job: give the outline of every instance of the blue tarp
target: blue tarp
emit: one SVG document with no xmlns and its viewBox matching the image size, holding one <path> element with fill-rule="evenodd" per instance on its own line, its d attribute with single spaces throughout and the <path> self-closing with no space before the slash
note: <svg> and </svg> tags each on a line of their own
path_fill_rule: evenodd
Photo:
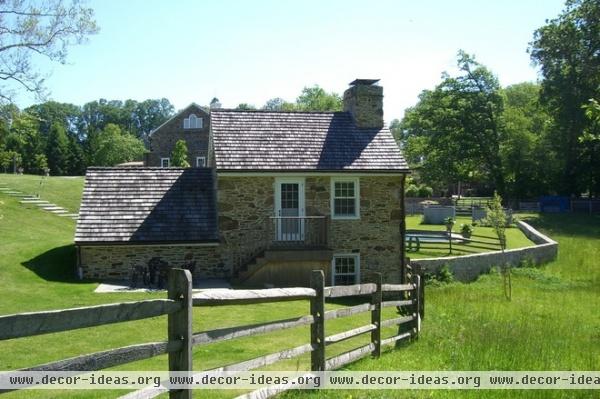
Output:
<svg viewBox="0 0 600 399">
<path fill-rule="evenodd" d="M 568 212 L 570 209 L 570 201 L 569 197 L 559 196 L 543 196 L 539 198 L 540 207 L 540 211 L 550 213 L 557 213 Z"/>
</svg>

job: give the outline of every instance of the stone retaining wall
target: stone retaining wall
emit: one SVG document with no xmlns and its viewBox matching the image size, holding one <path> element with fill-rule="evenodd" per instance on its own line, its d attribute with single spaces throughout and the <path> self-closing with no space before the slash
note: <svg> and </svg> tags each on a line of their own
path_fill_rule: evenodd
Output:
<svg viewBox="0 0 600 399">
<path fill-rule="evenodd" d="M 456 256 L 436 258 L 417 259 L 411 260 L 411 265 L 421 270 L 426 273 L 435 274 L 446 264 L 457 280 L 466 282 L 475 280 L 481 274 L 486 273 L 493 267 L 507 263 L 514 267 L 518 267 L 522 262 L 528 260 L 537 265 L 555 260 L 558 252 L 558 243 L 535 229 L 531 226 L 524 222 L 519 221 L 516 226 L 536 245 L 528 247 L 508 250 L 503 253 L 500 251 L 489 252 L 462 256 Z"/>
</svg>

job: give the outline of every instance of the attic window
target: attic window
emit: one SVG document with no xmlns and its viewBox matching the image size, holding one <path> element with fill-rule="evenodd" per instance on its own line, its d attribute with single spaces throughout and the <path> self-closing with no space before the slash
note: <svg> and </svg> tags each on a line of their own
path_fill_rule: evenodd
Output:
<svg viewBox="0 0 600 399">
<path fill-rule="evenodd" d="M 183 126 L 184 129 L 201 129 L 203 126 L 203 119 L 198 117 L 194 114 L 190 114 L 187 118 L 184 119 Z"/>
</svg>

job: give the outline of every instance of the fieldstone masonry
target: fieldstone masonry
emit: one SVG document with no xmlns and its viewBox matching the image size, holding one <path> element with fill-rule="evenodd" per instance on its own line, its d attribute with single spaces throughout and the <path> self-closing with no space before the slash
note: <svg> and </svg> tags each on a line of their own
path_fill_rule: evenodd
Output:
<svg viewBox="0 0 600 399">
<path fill-rule="evenodd" d="M 435 274 L 446 264 L 457 280 L 466 282 L 475 280 L 480 274 L 487 273 L 491 268 L 507 263 L 514 267 L 518 267 L 523 261 L 530 261 L 537 265 L 555 260 L 558 252 L 558 243 L 550 238 L 542 234 L 526 223 L 519 220 L 517 226 L 536 246 L 507 250 L 503 253 L 500 251 L 496 251 L 462 256 L 416 259 L 411 261 L 412 266 L 427 273 Z"/>
<path fill-rule="evenodd" d="M 102 246 L 81 246 L 80 262 L 85 268 L 84 273 L 86 278 L 127 279 L 132 267 L 138 265 L 146 266 L 151 258 L 159 257 L 175 267 L 191 260 L 196 261 L 195 278 L 216 278 L 231 277 L 237 269 L 249 262 L 270 246 L 273 236 L 274 194 L 275 177 L 219 177 L 218 178 L 217 196 L 221 242 L 218 246 L 142 246 L 138 245 Z M 329 220 L 328 227 L 329 247 L 336 253 L 359 253 L 361 258 L 361 281 L 370 281 L 373 272 L 383 272 L 385 282 L 400 283 L 400 242 L 399 225 L 402 214 L 399 198 L 401 186 L 401 176 L 364 176 L 359 178 L 360 186 L 360 220 Z M 330 217 L 330 194 L 331 182 L 329 176 L 307 177 L 305 181 L 306 214 L 310 216 L 323 215 Z"/>
<path fill-rule="evenodd" d="M 194 278 L 223 278 L 229 275 L 221 261 L 215 246 L 165 246 L 121 245 L 117 246 L 81 246 L 80 251 L 80 263 L 84 266 L 83 274 L 84 278 L 100 279 L 125 280 L 129 278 L 132 267 L 139 266 L 147 267 L 151 258 L 158 257 L 168 262 L 170 266 L 180 267 L 190 261 L 196 261 L 196 267 L 194 273 Z"/>
<path fill-rule="evenodd" d="M 383 127 L 383 89 L 381 86 L 359 83 L 352 86 L 344 92 L 343 101 L 345 112 L 350 112 L 357 127 L 362 128 L 368 128 L 379 129 Z"/>
</svg>

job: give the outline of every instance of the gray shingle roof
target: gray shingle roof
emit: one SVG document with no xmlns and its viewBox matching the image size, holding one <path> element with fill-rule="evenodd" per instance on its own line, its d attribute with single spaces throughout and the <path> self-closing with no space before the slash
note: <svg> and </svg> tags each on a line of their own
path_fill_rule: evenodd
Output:
<svg viewBox="0 0 600 399">
<path fill-rule="evenodd" d="M 396 143 L 388 129 L 360 129 L 355 126 L 348 112 L 284 112 L 262 111 L 212 110 L 211 119 L 216 164 L 218 171 L 319 171 L 408 172 L 408 167 Z"/>
<path fill-rule="evenodd" d="M 213 171 L 205 168 L 156 168 L 116 167 L 114 168 L 88 168 L 75 237 L 76 244 L 85 244 L 128 243 L 132 244 L 169 243 L 190 243 L 213 242 L 218 240 L 217 217 Z"/>
</svg>

